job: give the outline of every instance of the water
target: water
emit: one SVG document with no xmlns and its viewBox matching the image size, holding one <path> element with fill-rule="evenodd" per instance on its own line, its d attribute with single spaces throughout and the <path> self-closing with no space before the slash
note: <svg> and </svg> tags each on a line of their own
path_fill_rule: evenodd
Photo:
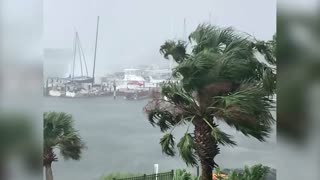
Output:
<svg viewBox="0 0 320 180">
<path fill-rule="evenodd" d="M 78 161 L 69 160 L 65 161 L 60 156 L 58 162 L 53 162 L 53 172 L 56 180 L 68 180 L 72 179 L 83 180 L 97 180 L 104 174 L 115 172 L 135 172 L 148 174 L 153 172 L 153 164 L 159 164 L 159 171 L 164 172 L 172 169 L 187 168 L 183 161 L 178 156 L 173 158 L 162 154 L 159 140 L 162 136 L 160 130 L 151 126 L 147 120 L 142 110 L 148 100 L 134 101 L 128 101 L 121 99 L 113 100 L 113 97 L 71 99 L 48 97 L 44 97 L 44 107 L 45 111 L 62 111 L 70 113 L 74 116 L 75 122 L 75 128 L 78 129 L 88 148 L 84 152 L 82 159 Z M 275 133 L 273 133 L 267 143 L 261 143 L 256 140 L 247 138 L 222 124 L 221 125 L 226 131 L 235 136 L 239 146 L 234 148 L 226 147 L 222 147 L 221 151 L 216 160 L 221 167 L 231 168 L 260 163 L 274 167 L 275 158 L 273 154 L 276 143 Z M 177 141 L 182 133 L 184 133 L 185 128 L 178 128 L 175 133 Z M 195 174 L 196 168 L 187 169 Z"/>
</svg>

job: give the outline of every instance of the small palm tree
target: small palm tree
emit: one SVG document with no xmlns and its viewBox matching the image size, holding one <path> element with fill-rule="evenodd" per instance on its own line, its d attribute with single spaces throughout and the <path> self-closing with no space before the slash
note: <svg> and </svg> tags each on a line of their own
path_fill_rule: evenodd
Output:
<svg viewBox="0 0 320 180">
<path fill-rule="evenodd" d="M 44 115 L 44 140 L 43 161 L 43 165 L 46 170 L 46 180 L 53 180 L 53 175 L 51 166 L 52 162 L 59 160 L 58 159 L 53 149 L 59 149 L 61 154 L 64 159 L 68 159 L 79 160 L 81 156 L 82 151 L 84 147 L 84 143 L 82 142 L 81 138 L 73 126 L 73 121 L 72 116 L 63 112 L 45 112 Z"/>
<path fill-rule="evenodd" d="M 276 60 L 267 43 L 255 40 L 252 36 L 238 32 L 231 28 L 223 28 L 202 24 L 189 36 L 189 43 L 181 41 L 168 41 L 160 47 L 160 51 L 166 59 L 172 57 L 178 65 L 174 68 L 173 75 L 177 82 L 170 81 L 163 84 L 161 90 L 161 96 L 157 96 L 146 105 L 145 110 L 148 115 L 148 119 L 153 126 L 159 126 L 162 132 L 166 132 L 160 141 L 164 153 L 170 156 L 176 155 L 175 140 L 172 132 L 176 126 L 187 125 L 186 131 L 177 146 L 181 157 L 189 166 L 197 166 L 200 160 L 202 172 L 201 180 L 211 180 L 213 168 L 218 166 L 214 159 L 220 150 L 218 145 L 226 145 L 235 146 L 236 142 L 232 140 L 232 136 L 222 131 L 219 126 L 219 122 L 224 122 L 247 136 L 251 136 L 261 141 L 265 141 L 271 130 L 271 126 L 275 121 L 270 112 L 270 108 L 274 108 L 271 96 L 275 93 L 276 85 L 275 69 L 270 66 L 275 64 Z M 260 53 L 265 57 L 265 61 L 258 60 L 256 54 Z M 191 52 L 187 51 L 187 46 L 191 44 Z M 191 124 L 194 128 L 193 132 L 189 132 Z"/>
</svg>

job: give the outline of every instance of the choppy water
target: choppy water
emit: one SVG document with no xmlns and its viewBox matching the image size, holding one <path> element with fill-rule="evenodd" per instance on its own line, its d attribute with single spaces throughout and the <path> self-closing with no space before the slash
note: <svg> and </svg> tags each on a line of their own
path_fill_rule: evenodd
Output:
<svg viewBox="0 0 320 180">
<path fill-rule="evenodd" d="M 70 113 L 74 116 L 75 122 L 75 126 L 79 131 L 88 148 L 84 153 L 81 161 L 65 161 L 61 158 L 53 164 L 53 172 L 56 180 L 68 180 L 72 179 L 83 180 L 94 180 L 98 179 L 104 174 L 112 172 L 136 172 L 149 174 L 153 172 L 153 164 L 158 163 L 160 172 L 168 171 L 172 169 L 183 168 L 187 167 L 179 157 L 174 158 L 163 155 L 159 144 L 159 140 L 162 134 L 158 128 L 153 128 L 147 121 L 142 109 L 148 100 L 136 101 L 128 101 L 120 99 L 115 100 L 111 97 L 96 98 L 70 99 L 49 97 L 45 97 L 44 111 L 62 111 Z M 256 140 L 247 138 L 241 134 L 225 127 L 226 131 L 235 136 L 238 146 L 234 148 L 226 147 L 221 147 L 221 153 L 216 159 L 218 163 L 222 168 L 226 167 L 230 168 L 241 167 L 246 164 L 249 165 L 259 163 L 273 167 L 275 160 L 274 152 L 276 144 L 276 136 L 274 131 L 267 143 L 261 143 Z M 184 128 L 176 129 L 176 139 L 180 139 L 179 135 L 184 133 Z M 195 169 L 189 168 L 189 170 L 195 173 Z"/>
</svg>

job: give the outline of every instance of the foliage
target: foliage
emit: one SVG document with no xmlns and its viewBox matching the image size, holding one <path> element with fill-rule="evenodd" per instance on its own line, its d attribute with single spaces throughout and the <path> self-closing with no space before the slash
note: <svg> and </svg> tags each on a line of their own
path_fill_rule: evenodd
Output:
<svg viewBox="0 0 320 180">
<path fill-rule="evenodd" d="M 105 176 L 102 177 L 101 180 L 110 180 L 119 179 L 132 177 L 141 176 L 144 174 L 134 173 L 113 173 L 109 174 Z"/>
<path fill-rule="evenodd" d="M 192 180 L 192 175 L 189 173 L 184 169 L 183 170 L 179 169 L 175 171 L 173 180 Z"/>
<path fill-rule="evenodd" d="M 52 153 L 53 149 L 55 148 L 59 149 L 62 156 L 66 159 L 80 160 L 81 155 L 82 151 L 85 147 L 83 142 L 77 131 L 74 128 L 73 119 L 71 115 L 63 112 L 45 112 L 44 115 L 44 156 L 47 153 Z"/>
<path fill-rule="evenodd" d="M 259 41 L 247 34 L 241 33 L 231 27 L 223 28 L 201 23 L 189 37 L 189 42 L 168 40 L 160 48 L 160 52 L 167 59 L 172 58 L 178 64 L 173 70 L 173 77 L 180 79 L 174 82 L 170 81 L 161 85 L 161 97 L 156 97 L 146 105 L 145 111 L 148 115 L 149 122 L 154 126 L 158 126 L 165 134 L 160 141 L 163 153 L 171 156 L 175 156 L 175 143 L 172 131 L 178 126 L 187 126 L 186 132 L 177 145 L 180 156 L 189 166 L 196 166 L 199 159 L 208 164 L 215 164 L 212 160 L 219 151 L 217 144 L 235 146 L 236 144 L 231 135 L 224 132 L 218 127 L 218 122 L 224 122 L 247 136 L 253 137 L 261 141 L 265 141 L 271 131 L 271 126 L 275 121 L 270 112 L 274 103 L 270 97 L 276 92 L 276 70 L 274 66 L 276 62 L 275 53 L 275 38 L 270 42 Z M 264 57 L 265 61 L 258 60 L 257 53 L 259 53 Z M 189 126 L 194 126 L 194 133 L 189 132 Z"/>
<path fill-rule="evenodd" d="M 186 133 L 181 139 L 177 146 L 179 150 L 181 158 L 185 161 L 187 165 L 196 166 L 197 164 L 197 157 L 195 153 L 195 146 L 193 138 L 191 134 L 190 133 Z"/>
<path fill-rule="evenodd" d="M 251 167 L 246 166 L 243 172 L 237 172 L 233 171 L 228 177 L 228 180 L 265 180 L 267 174 L 269 170 L 269 168 L 260 164 L 259 165 L 255 165 Z"/>
<path fill-rule="evenodd" d="M 174 176 L 173 180 L 199 180 L 199 177 L 194 176 L 190 173 L 188 172 L 184 169 L 178 169 L 174 172 Z"/>
<path fill-rule="evenodd" d="M 166 134 L 160 139 L 160 143 L 162 147 L 162 151 L 166 154 L 170 156 L 174 156 L 175 155 L 174 146 L 175 144 L 174 139 L 172 134 L 166 133 L 168 134 Z"/>
<path fill-rule="evenodd" d="M 216 139 L 219 144 L 224 145 L 235 146 L 236 144 L 236 142 L 232 140 L 232 136 L 221 131 L 218 127 L 214 127 L 211 133 L 212 133 L 212 136 Z"/>
<path fill-rule="evenodd" d="M 187 57 L 186 50 L 186 46 L 185 42 L 181 41 L 176 42 L 174 41 L 168 41 L 160 47 L 160 53 L 163 54 L 166 59 L 169 59 L 169 55 L 171 55 L 176 61 L 180 63 L 181 62 Z"/>
</svg>

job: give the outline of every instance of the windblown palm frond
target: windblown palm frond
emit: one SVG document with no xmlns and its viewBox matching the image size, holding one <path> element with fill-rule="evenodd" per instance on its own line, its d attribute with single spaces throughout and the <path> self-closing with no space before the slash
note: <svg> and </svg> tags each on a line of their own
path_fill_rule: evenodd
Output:
<svg viewBox="0 0 320 180">
<path fill-rule="evenodd" d="M 197 157 L 195 151 L 195 146 L 193 138 L 190 133 L 185 133 L 185 134 L 181 139 L 177 146 L 178 147 L 181 158 L 185 161 L 187 165 L 194 166 L 198 165 L 197 164 Z"/>
<path fill-rule="evenodd" d="M 262 80 L 262 71 L 258 69 L 261 63 L 256 59 L 255 50 L 261 53 L 270 64 L 275 65 L 275 57 L 273 52 L 272 54 L 272 49 L 275 45 L 274 40 L 268 43 L 261 41 L 253 42 L 249 36 L 244 36 L 240 33 L 238 33 L 232 28 L 220 28 L 206 24 L 201 24 L 189 37 L 190 42 L 194 44 L 193 49 L 193 54 L 188 56 L 186 59 L 175 68 L 174 74 L 178 74 L 183 76 L 182 84 L 192 86 L 195 88 L 185 88 L 195 90 L 193 89 L 201 88 L 197 82 L 201 81 L 205 81 L 212 83 L 218 80 L 227 80 L 235 82 L 255 77 L 257 80 Z M 199 83 L 205 86 L 206 82 Z M 265 68 L 262 69 L 264 72 Z"/>
<path fill-rule="evenodd" d="M 264 89 L 268 94 L 268 95 L 272 95 L 275 94 L 276 88 L 276 79 L 277 79 L 276 75 L 273 70 L 273 69 L 269 67 L 265 67 L 263 71 L 262 80 L 262 85 Z"/>
<path fill-rule="evenodd" d="M 152 101 L 150 101 L 144 109 L 145 113 L 147 113 L 149 122 L 150 122 L 153 127 L 158 126 L 162 132 L 164 132 L 171 128 L 175 126 L 184 124 L 184 121 L 188 115 L 184 110 L 179 107 L 177 107 L 163 99 L 163 97 L 159 98 L 161 99 L 156 99 Z"/>
<path fill-rule="evenodd" d="M 225 53 L 235 48 L 240 49 L 240 48 L 248 50 L 249 46 L 250 48 L 251 43 L 248 39 L 248 37 L 244 37 L 239 33 L 238 33 L 231 27 L 225 28 L 221 28 L 207 24 L 200 24 L 195 31 L 190 34 L 189 38 L 190 42 L 192 42 L 195 44 L 192 53 L 197 54 L 204 51 L 210 51 L 219 54 Z"/>
<path fill-rule="evenodd" d="M 74 129 L 73 124 L 74 120 L 73 120 L 71 115 L 66 113 L 60 112 L 45 112 L 44 115 L 44 152 L 51 153 L 52 149 L 57 148 L 59 149 L 62 156 L 67 159 L 79 160 L 83 149 L 85 146 L 76 130 Z"/>
<path fill-rule="evenodd" d="M 215 97 L 216 101 L 220 105 L 216 105 L 217 109 L 215 113 L 216 117 L 224 121 L 239 130 L 246 135 L 250 135 L 262 141 L 267 136 L 271 129 L 271 126 L 275 121 L 270 112 L 270 108 L 274 107 L 272 106 L 273 101 L 266 97 L 266 92 L 262 88 L 248 84 L 245 84 L 240 87 L 239 91 L 229 95 L 225 96 Z"/>
<path fill-rule="evenodd" d="M 167 133 L 160 139 L 160 143 L 162 148 L 162 152 L 170 156 L 174 156 L 175 154 L 175 149 L 174 151 L 175 145 L 174 138 L 172 134 L 171 133 Z"/>
<path fill-rule="evenodd" d="M 153 112 L 149 112 L 149 121 L 154 127 L 155 125 L 159 126 L 161 131 L 164 132 L 169 129 L 173 127 L 173 126 L 178 123 L 175 120 L 174 116 L 168 111 L 163 111 L 154 109 L 154 110 L 151 111 Z"/>
<path fill-rule="evenodd" d="M 276 61 L 275 54 L 274 50 L 275 51 L 272 46 L 274 45 L 272 41 L 268 43 L 269 42 L 259 41 L 255 43 L 254 42 L 253 46 L 257 51 L 263 55 L 264 55 L 266 61 L 272 65 L 275 65 Z"/>
<path fill-rule="evenodd" d="M 187 92 L 182 86 L 177 83 L 170 82 L 166 82 L 168 83 L 165 83 L 161 86 L 162 96 L 167 99 L 168 99 L 169 102 L 176 105 L 191 106 L 196 106 L 195 101 L 192 96 L 192 95 Z"/>
<path fill-rule="evenodd" d="M 166 59 L 169 59 L 170 54 L 176 62 L 179 63 L 183 62 L 184 60 L 188 55 L 186 52 L 186 43 L 183 41 L 176 41 L 178 42 L 172 41 L 166 41 L 160 48 L 160 53 L 163 54 Z"/>
<path fill-rule="evenodd" d="M 78 135 L 74 133 L 70 133 L 61 138 L 59 145 L 60 152 L 65 159 L 69 159 L 78 160 L 81 158 L 82 149 L 84 148 L 84 145 L 81 139 Z"/>
<path fill-rule="evenodd" d="M 45 112 L 44 115 L 44 147 L 46 148 L 50 148 L 56 146 L 60 142 L 60 138 L 65 134 L 69 134 L 67 133 L 73 130 L 72 124 L 73 126 L 73 120 L 71 116 L 71 115 L 65 113 L 51 112 Z"/>
<path fill-rule="evenodd" d="M 224 145 L 235 146 L 236 144 L 236 142 L 232 140 L 232 136 L 221 131 L 218 127 L 214 127 L 212 130 L 212 135 L 216 140 L 219 144 Z"/>
</svg>

